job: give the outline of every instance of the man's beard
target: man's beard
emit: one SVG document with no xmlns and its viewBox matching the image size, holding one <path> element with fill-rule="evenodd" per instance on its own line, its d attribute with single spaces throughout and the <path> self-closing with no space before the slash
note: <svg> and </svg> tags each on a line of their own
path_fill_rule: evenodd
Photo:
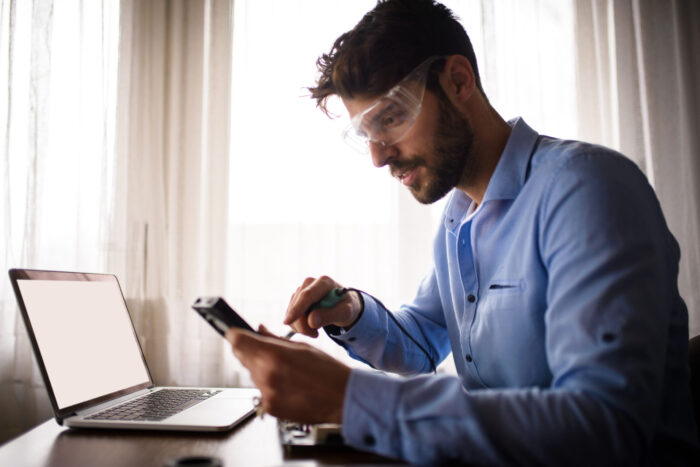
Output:
<svg viewBox="0 0 700 467">
<path fill-rule="evenodd" d="M 427 170 L 427 179 L 423 186 L 408 186 L 411 192 L 418 202 L 425 204 L 431 204 L 442 198 L 462 181 L 469 177 L 474 171 L 473 165 L 475 161 L 471 154 L 473 142 L 473 131 L 466 117 L 462 116 L 441 89 L 438 89 L 436 94 L 438 98 L 438 124 L 433 138 L 434 144 L 433 152 L 434 154 L 435 166 L 427 166 L 425 157 L 416 157 Z"/>
</svg>

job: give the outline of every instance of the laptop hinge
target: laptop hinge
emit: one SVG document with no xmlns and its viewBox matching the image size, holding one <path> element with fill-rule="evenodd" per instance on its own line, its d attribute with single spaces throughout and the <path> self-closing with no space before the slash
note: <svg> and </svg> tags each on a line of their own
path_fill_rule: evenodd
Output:
<svg viewBox="0 0 700 467">
<path fill-rule="evenodd" d="M 55 418 L 58 424 L 62 426 L 63 426 L 63 421 L 67 418 L 77 415 L 76 411 L 72 413 L 61 416 L 55 416 Z"/>
</svg>

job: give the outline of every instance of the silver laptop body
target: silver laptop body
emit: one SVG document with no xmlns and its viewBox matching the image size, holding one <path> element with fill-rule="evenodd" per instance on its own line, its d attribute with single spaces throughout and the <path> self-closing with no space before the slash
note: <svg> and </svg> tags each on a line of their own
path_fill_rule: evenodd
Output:
<svg viewBox="0 0 700 467">
<path fill-rule="evenodd" d="M 253 398 L 260 393 L 255 389 L 207 388 L 178 388 L 156 387 L 151 377 L 116 276 L 104 274 L 17 269 L 10 269 L 9 275 L 26 328 L 58 423 L 71 427 L 200 431 L 221 431 L 231 429 L 254 413 Z M 174 402 L 142 402 L 144 397 L 174 396 L 181 398 Z M 124 417 L 126 406 L 148 407 L 148 417 L 142 412 Z M 156 407 L 159 416 L 152 416 Z"/>
</svg>

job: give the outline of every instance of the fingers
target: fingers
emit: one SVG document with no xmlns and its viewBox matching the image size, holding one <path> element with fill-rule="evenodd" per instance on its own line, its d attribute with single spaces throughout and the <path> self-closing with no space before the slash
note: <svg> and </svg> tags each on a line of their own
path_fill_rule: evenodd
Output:
<svg viewBox="0 0 700 467">
<path fill-rule="evenodd" d="M 234 356 L 238 359 L 243 366 L 249 370 L 253 381 L 259 388 L 262 384 L 260 380 L 261 375 L 267 374 L 270 368 L 279 367 L 292 347 L 290 341 L 274 335 L 261 325 L 262 330 L 267 334 L 261 335 L 235 328 L 229 329 L 225 335 L 226 339 L 230 342 Z"/>
<path fill-rule="evenodd" d="M 311 311 L 307 318 L 307 324 L 312 328 L 317 329 L 330 324 L 334 324 L 340 326 L 345 326 L 350 324 L 354 321 L 353 302 L 346 296 L 341 301 L 331 308 L 317 308 Z"/>
<path fill-rule="evenodd" d="M 304 316 L 311 305 L 320 300 L 336 285 L 334 281 L 326 276 L 322 276 L 316 279 L 312 278 L 306 278 L 291 298 L 284 321 L 285 324 L 291 324 Z"/>
<path fill-rule="evenodd" d="M 232 327 L 226 332 L 225 337 L 231 344 L 234 355 L 247 367 L 246 362 L 250 361 L 251 357 L 256 354 L 256 350 L 259 346 L 259 339 L 251 332 Z"/>
<path fill-rule="evenodd" d="M 276 338 L 257 335 L 247 331 L 231 328 L 226 332 L 226 337 L 231 344 L 234 355 L 249 372 L 252 381 L 260 390 L 263 395 L 261 403 L 263 411 L 273 414 L 269 405 L 270 397 L 276 390 L 277 384 L 273 378 L 275 369 L 280 367 L 283 363 L 283 356 L 287 353 L 280 347 L 281 343 Z M 269 333 L 263 326 L 262 331 Z"/>
<path fill-rule="evenodd" d="M 231 327 L 224 336 L 231 343 L 233 347 L 239 348 L 239 352 L 243 352 L 250 348 L 254 351 L 256 344 L 256 335 L 247 331 Z M 287 340 L 273 333 L 262 324 L 260 324 L 257 331 L 260 336 L 280 341 L 286 342 Z"/>
<path fill-rule="evenodd" d="M 225 335 L 225 338 L 231 343 L 235 356 L 242 355 L 239 359 L 248 358 L 249 355 L 260 355 L 277 351 L 282 354 L 292 345 L 298 345 L 301 343 L 296 343 L 292 344 L 289 340 L 274 334 L 261 324 L 258 329 L 259 334 L 237 328 L 230 328 Z"/>
<path fill-rule="evenodd" d="M 330 308 L 317 308 L 309 313 L 307 320 L 310 327 L 314 328 L 318 328 L 329 325 L 334 325 L 348 328 L 355 324 L 362 312 L 363 308 L 363 302 L 358 292 L 350 289 L 336 305 Z"/>
<path fill-rule="evenodd" d="M 302 284 L 291 298 L 284 321 L 284 323 L 289 325 L 297 332 L 313 337 L 318 335 L 317 329 L 322 326 L 312 326 L 307 318 L 307 312 L 312 305 L 325 297 L 330 290 L 340 285 L 327 276 L 322 276 L 316 279 L 312 278 L 305 279 Z"/>
<path fill-rule="evenodd" d="M 270 331 L 262 324 L 260 324 L 258 328 L 258 333 L 261 335 L 277 339 L 282 339 L 277 335 L 275 334 Z"/>
<path fill-rule="evenodd" d="M 261 335 L 237 329 L 230 329 L 226 334 L 236 356 L 249 371 L 251 379 L 261 393 L 261 405 L 266 412 L 274 416 L 303 423 L 341 422 L 345 390 L 350 374 L 350 368 L 308 344 L 292 342 L 268 335 L 270 331 L 260 326 Z"/>
<path fill-rule="evenodd" d="M 265 326 L 261 324 L 258 329 L 258 334 L 235 327 L 231 328 L 226 332 L 225 337 L 233 346 L 244 352 L 257 350 L 260 346 L 279 344 L 283 345 L 289 341 L 282 338 L 269 331 Z"/>
</svg>

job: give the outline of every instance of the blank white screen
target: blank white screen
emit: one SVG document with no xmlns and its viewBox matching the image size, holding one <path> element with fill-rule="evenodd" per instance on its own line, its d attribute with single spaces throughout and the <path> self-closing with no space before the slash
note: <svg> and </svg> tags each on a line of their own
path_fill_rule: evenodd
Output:
<svg viewBox="0 0 700 467">
<path fill-rule="evenodd" d="M 17 280 L 27 312 L 59 408 L 63 408 L 142 383 L 149 382 L 149 376 L 121 293 L 116 281 L 94 281 Z"/>
</svg>

